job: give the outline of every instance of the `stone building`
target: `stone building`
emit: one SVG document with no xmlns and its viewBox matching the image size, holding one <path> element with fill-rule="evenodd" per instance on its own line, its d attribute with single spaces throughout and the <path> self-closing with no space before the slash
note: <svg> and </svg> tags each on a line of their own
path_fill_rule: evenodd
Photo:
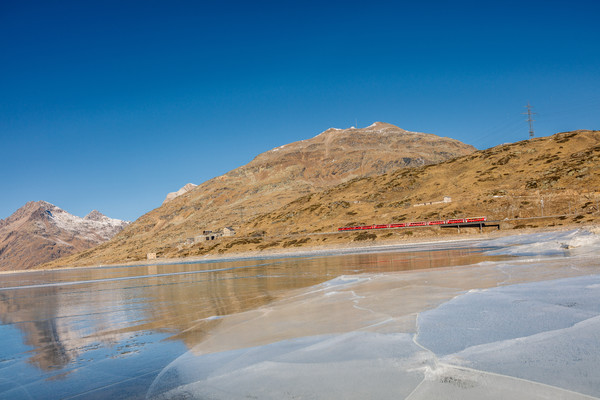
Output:
<svg viewBox="0 0 600 400">
<path fill-rule="evenodd" d="M 224 227 L 222 230 L 222 235 L 223 237 L 227 237 L 234 236 L 236 232 L 235 231 L 233 228 L 229 227 Z"/>
</svg>

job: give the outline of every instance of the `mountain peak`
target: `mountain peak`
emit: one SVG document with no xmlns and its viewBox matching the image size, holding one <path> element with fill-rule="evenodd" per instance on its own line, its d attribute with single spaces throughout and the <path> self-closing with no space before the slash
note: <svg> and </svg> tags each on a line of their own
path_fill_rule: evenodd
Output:
<svg viewBox="0 0 600 400">
<path fill-rule="evenodd" d="M 44 209 L 52 209 L 57 208 L 56 206 L 50 203 L 43 200 L 38 200 L 40 201 L 30 201 L 25 204 L 21 209 L 25 209 L 28 210 L 41 208 Z"/>
<path fill-rule="evenodd" d="M 54 205 L 45 201 L 41 200 L 39 201 L 30 201 L 28 202 L 17 210 L 11 215 L 5 219 L 1 225 L 8 225 L 14 223 L 14 222 L 32 218 L 34 219 L 42 215 L 46 215 L 50 216 L 55 211 L 61 209 Z"/>
<path fill-rule="evenodd" d="M 188 183 L 178 190 L 179 191 L 168 193 L 164 201 L 163 200 L 163 205 L 168 202 L 188 192 L 196 187 L 197 185 L 192 183 Z"/>
<path fill-rule="evenodd" d="M 387 123 L 378 121 L 375 122 L 369 126 L 362 129 L 371 130 L 372 130 L 393 129 L 402 131 L 407 132 L 407 131 L 392 124 Z"/>
<path fill-rule="evenodd" d="M 359 128 L 352 126 L 348 128 L 343 129 L 332 127 L 323 132 L 316 136 L 320 136 L 322 134 L 327 134 L 350 133 L 350 131 L 355 132 L 362 132 L 366 133 L 368 132 L 372 132 L 393 131 L 397 133 L 414 133 L 401 128 L 392 124 L 378 121 L 377 121 L 372 124 L 368 126 L 363 128 Z"/>
<path fill-rule="evenodd" d="M 94 210 L 84 217 L 85 220 L 100 221 L 108 217 L 106 217 L 106 216 L 97 210 L 94 209 Z"/>
</svg>

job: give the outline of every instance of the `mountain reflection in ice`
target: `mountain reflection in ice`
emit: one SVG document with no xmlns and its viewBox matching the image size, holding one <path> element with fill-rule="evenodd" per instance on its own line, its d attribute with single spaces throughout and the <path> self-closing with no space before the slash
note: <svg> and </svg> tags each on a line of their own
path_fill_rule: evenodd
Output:
<svg viewBox="0 0 600 400">
<path fill-rule="evenodd" d="M 501 239 L 505 252 L 519 257 L 509 261 L 483 262 L 476 265 L 392 274 L 365 274 L 339 277 L 256 309 L 224 317 L 201 343 L 174 361 L 159 374 L 150 388 L 147 398 L 276 399 L 310 398 L 379 399 L 579 399 L 600 397 L 600 376 L 595 369 L 600 362 L 600 271 L 597 260 L 600 250 L 596 236 L 582 230 L 559 233 L 517 236 Z"/>
</svg>

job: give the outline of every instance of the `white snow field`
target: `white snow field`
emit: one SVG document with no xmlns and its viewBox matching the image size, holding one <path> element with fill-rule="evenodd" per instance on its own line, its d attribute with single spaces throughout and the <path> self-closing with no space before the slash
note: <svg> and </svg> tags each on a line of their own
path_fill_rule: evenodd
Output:
<svg viewBox="0 0 600 400">
<path fill-rule="evenodd" d="M 600 238 L 594 233 L 584 230 L 513 236 L 482 242 L 482 246 L 495 246 L 489 253 L 512 256 L 503 260 L 456 267 L 340 277 L 326 283 L 302 290 L 257 310 L 225 316 L 204 341 L 166 367 L 155 380 L 147 394 L 148 399 L 176 398 L 221 399 L 573 399 L 600 398 L 600 309 Z"/>
</svg>

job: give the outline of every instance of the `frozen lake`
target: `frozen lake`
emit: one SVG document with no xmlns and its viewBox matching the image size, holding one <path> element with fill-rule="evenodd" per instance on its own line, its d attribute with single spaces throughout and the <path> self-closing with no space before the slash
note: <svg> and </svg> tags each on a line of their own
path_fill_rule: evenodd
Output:
<svg viewBox="0 0 600 400">
<path fill-rule="evenodd" d="M 468 399 L 472 398 L 555 399 L 600 398 L 600 375 L 595 368 L 600 362 L 600 236 L 579 230 L 507 237 L 503 239 L 390 247 L 347 253 L 131 267 L 106 267 L 0 275 L 0 399 L 118 398 L 279 399 L 365 399 Z"/>
</svg>

